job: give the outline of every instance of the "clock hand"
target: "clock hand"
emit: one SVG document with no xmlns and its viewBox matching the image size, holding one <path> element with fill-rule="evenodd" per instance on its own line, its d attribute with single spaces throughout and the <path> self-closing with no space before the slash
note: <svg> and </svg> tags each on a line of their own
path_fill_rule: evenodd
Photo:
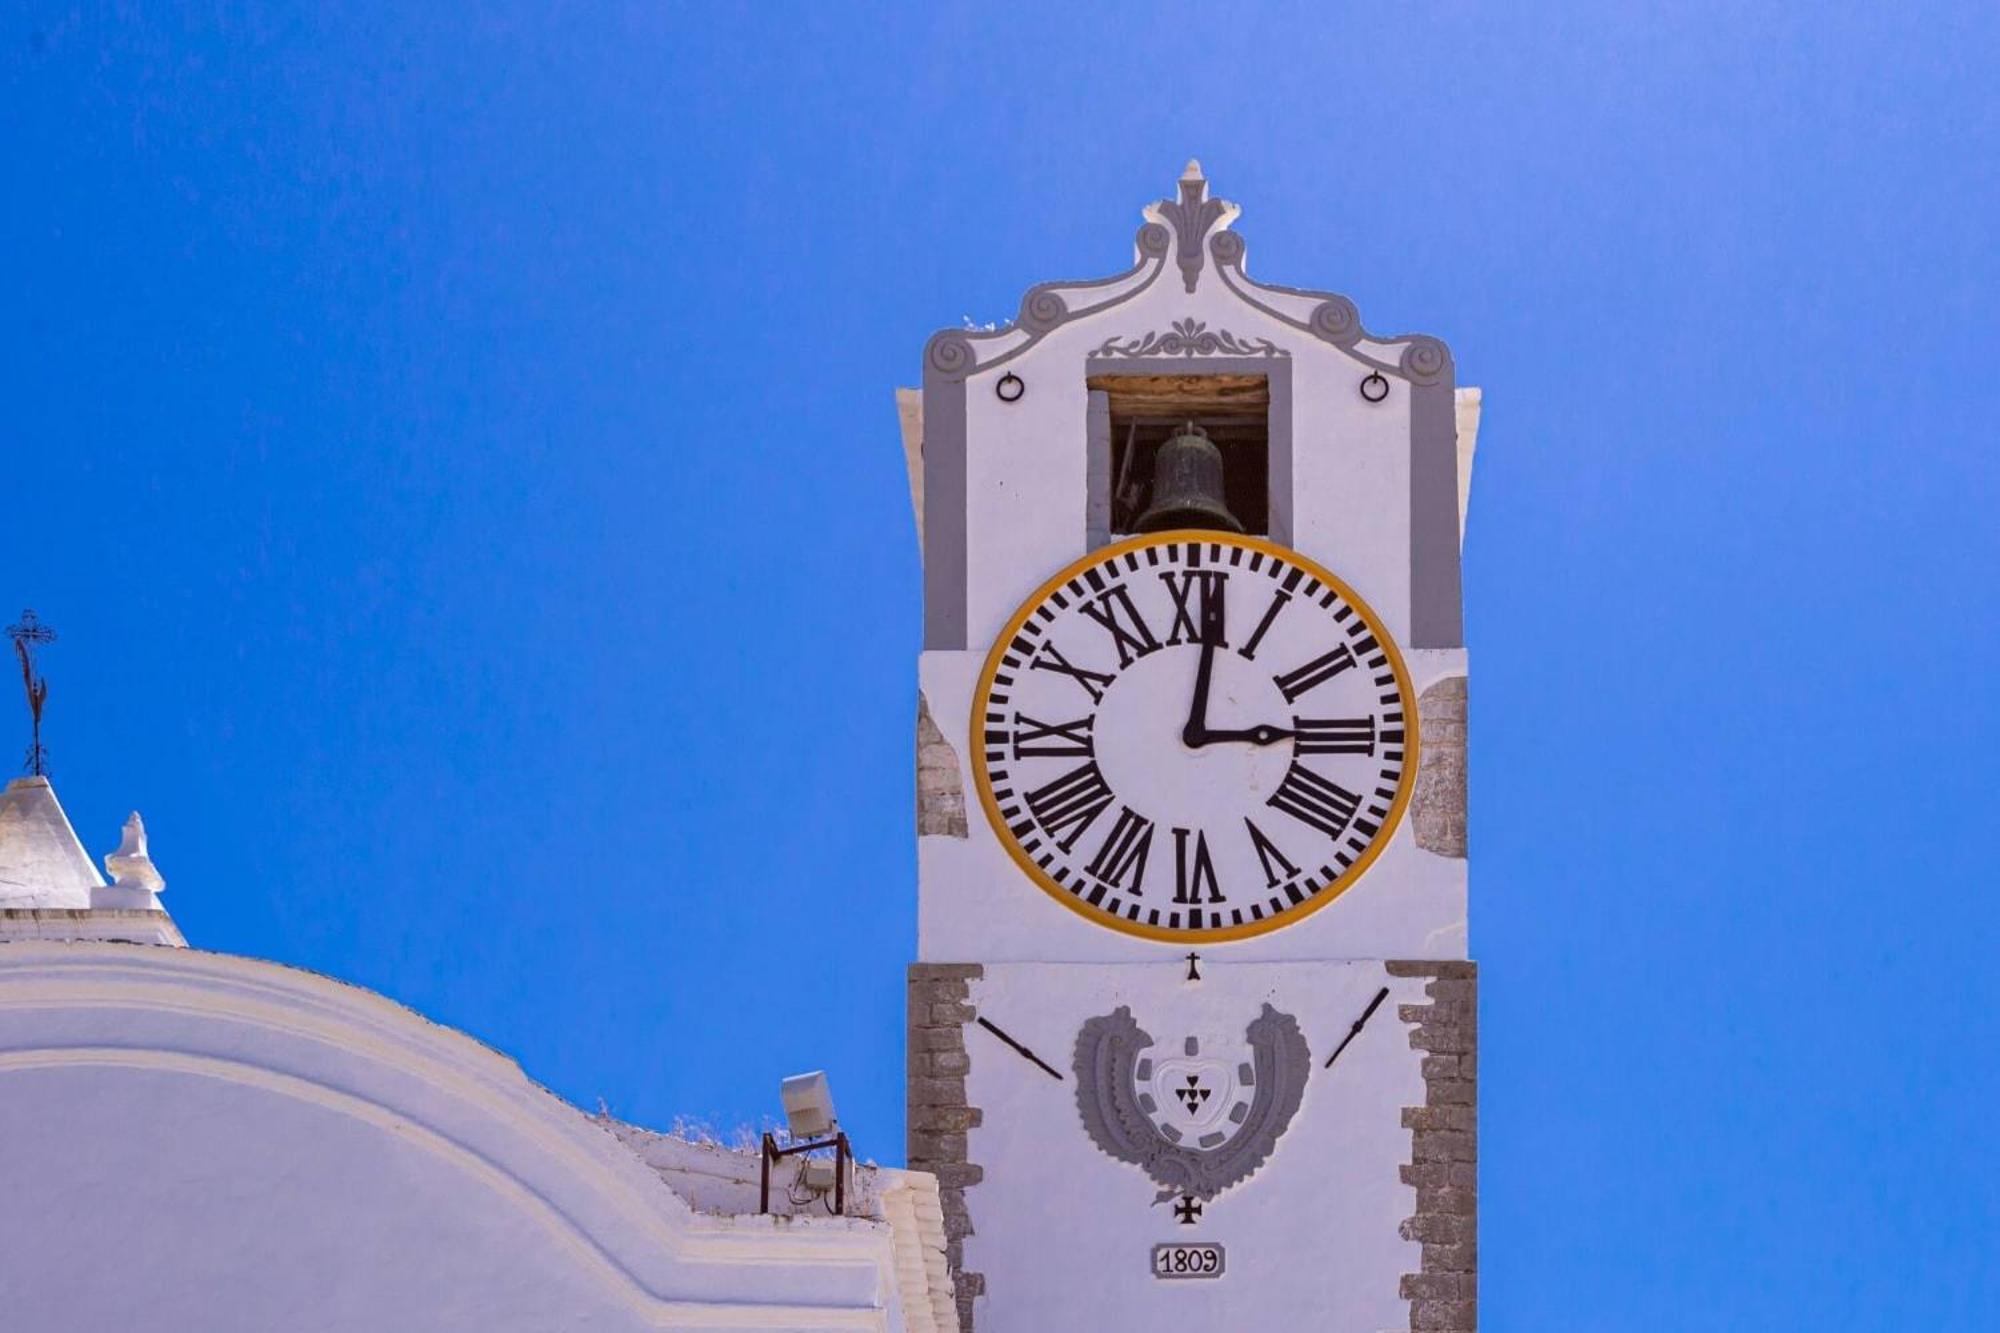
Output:
<svg viewBox="0 0 2000 1333">
<path fill-rule="evenodd" d="M 1216 644 L 1221 637 L 1217 603 L 1204 598 L 1202 609 L 1201 639 L 1201 653 L 1189 716 L 1182 733 L 1183 743 L 1192 748 L 1199 748 L 1215 737 L 1206 727 L 1206 712 Z"/>
<path fill-rule="evenodd" d="M 1260 725 L 1251 728 L 1230 730 L 1202 730 L 1200 744 L 1204 745 L 1219 742 L 1247 742 L 1260 746 L 1268 746 L 1280 740 L 1294 738 L 1297 732 L 1267 725 Z"/>
</svg>

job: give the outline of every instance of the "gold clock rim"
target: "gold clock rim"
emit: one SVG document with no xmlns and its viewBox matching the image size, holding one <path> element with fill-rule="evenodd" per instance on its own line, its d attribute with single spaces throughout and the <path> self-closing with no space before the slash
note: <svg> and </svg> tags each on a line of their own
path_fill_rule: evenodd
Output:
<svg viewBox="0 0 2000 1333">
<path fill-rule="evenodd" d="M 1346 582 L 1306 555 L 1263 538 L 1205 529 L 1178 529 L 1126 538 L 1083 555 L 1040 584 L 1009 619 L 989 650 L 973 693 L 968 741 L 975 785 L 990 827 L 1010 856 L 1038 887 L 1066 908 L 1094 924 L 1134 937 L 1167 942 L 1218 943 L 1252 938 L 1296 925 L 1348 891 L 1382 853 L 1397 831 L 1412 796 L 1421 755 L 1417 702 L 1413 683 L 1397 643 L 1373 608 Z M 1033 861 L 1007 828 L 992 791 L 985 758 L 984 725 L 985 702 L 1005 651 L 1038 605 L 1083 570 L 1130 551 L 1191 540 L 1240 547 L 1300 567 L 1334 590 L 1354 609 L 1382 645 L 1396 679 L 1406 718 L 1406 757 L 1396 794 L 1380 834 L 1354 862 L 1305 904 L 1259 923 L 1197 930 L 1177 930 L 1122 920 L 1080 902 Z"/>
</svg>

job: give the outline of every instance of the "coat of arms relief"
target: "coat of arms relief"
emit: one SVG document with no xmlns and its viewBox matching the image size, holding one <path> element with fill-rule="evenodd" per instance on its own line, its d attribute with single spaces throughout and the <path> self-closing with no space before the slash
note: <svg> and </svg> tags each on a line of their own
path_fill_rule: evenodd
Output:
<svg viewBox="0 0 2000 1333">
<path fill-rule="evenodd" d="M 1079 1113 L 1092 1140 L 1108 1155 L 1140 1167 L 1161 1188 L 1156 1203 L 1184 1195 L 1205 1201 L 1254 1174 L 1265 1161 L 1299 1109 L 1310 1068 L 1310 1051 L 1296 1019 L 1267 1004 L 1249 1024 L 1241 1042 L 1206 1046 L 1192 1034 L 1162 1046 L 1141 1027 L 1127 1005 L 1085 1021 L 1078 1035 L 1074 1058 Z"/>
</svg>

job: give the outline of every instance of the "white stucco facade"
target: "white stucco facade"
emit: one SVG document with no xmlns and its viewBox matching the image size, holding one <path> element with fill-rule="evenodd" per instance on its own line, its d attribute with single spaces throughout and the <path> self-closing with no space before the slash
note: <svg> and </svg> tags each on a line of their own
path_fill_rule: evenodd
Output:
<svg viewBox="0 0 2000 1333">
<path fill-rule="evenodd" d="M 1170 197 L 1145 208 L 1130 270 L 1105 279 L 1034 286 L 1007 327 L 940 331 L 926 347 L 923 391 L 898 398 L 926 568 L 926 637 L 919 663 L 919 948 L 910 975 L 910 1160 L 941 1180 L 962 1321 L 984 1333 L 1061 1329 L 1472 1329 L 1476 1321 L 1476 970 L 1469 960 L 1464 764 L 1468 662 L 1461 629 L 1459 560 L 1481 405 L 1436 338 L 1371 335 L 1345 297 L 1251 280 L 1235 206 L 1213 198 L 1193 163 Z M 1264 489 L 1241 534 L 1207 508 L 1151 503 L 1174 519 L 1150 531 L 1136 503 L 1116 520 L 1108 481 L 1120 439 L 1128 466 L 1142 429 L 1157 429 L 1156 461 L 1190 435 Z M 1349 678 L 1330 643 L 1382 646 Z M 1338 601 L 1359 609 L 1336 630 L 1308 617 Z M 1222 872 L 1201 879 L 1205 842 Z M 1235 452 L 1208 441 L 1202 411 Z"/>
<path fill-rule="evenodd" d="M 1423 1001 L 1422 982 L 1387 975 L 1380 963 L 1203 966 L 1201 982 L 1187 982 L 1185 969 L 1129 963 L 1100 969 L 1040 964 L 990 965 L 970 989 L 973 1006 L 1070 1076 L 1057 1081 L 982 1032 L 975 1035 L 967 1097 L 984 1115 L 969 1137 L 970 1159 L 989 1165 L 974 1193 L 976 1228 L 965 1244 L 965 1266 L 985 1276 L 996 1328 L 1149 1329 L 1188 1323 L 1204 1328 L 1383 1330 L 1408 1322 L 1399 1277 L 1419 1267 L 1418 1247 L 1397 1225 L 1412 1211 L 1413 1193 L 1398 1174 L 1409 1147 L 1399 1110 L 1423 1101 L 1422 1081 L 1393 1007 Z M 1300 1109 L 1254 1177 L 1207 1204 L 1197 1226 L 1177 1225 L 1172 1204 L 1142 1169 L 1108 1156 L 1078 1129 L 1077 1087 L 1065 1056 L 1085 1020 L 1127 1005 L 1168 1062 L 1194 1037 L 1200 1057 L 1223 1064 L 1221 1095 L 1240 1095 L 1227 1070 L 1248 1057 L 1243 1031 L 1266 1004 L 1298 1017 L 1313 1059 Z M 1220 1245 L 1228 1266 L 1220 1281 L 1156 1281 L 1147 1266 L 1152 1244 L 1180 1241 Z M 1390 989 L 1384 1021 L 1369 1024 L 1330 1070 L 1322 1065 L 1383 986 Z"/>
<path fill-rule="evenodd" d="M 43 907 L 8 908 L 0 941 L 0 1148 L 9 1162 L 0 1207 L 0 1322 L 11 1333 L 317 1330 L 796 1329 L 922 1331 L 957 1328 L 944 1280 L 942 1219 L 934 1180 L 918 1173 L 858 1167 L 846 1217 L 794 1206 L 776 1189 L 773 1215 L 758 1214 L 758 1155 L 690 1142 L 587 1115 L 535 1084 L 506 1056 L 368 991 L 274 963 L 131 941 L 132 909 L 56 908 L 45 884 L 32 889 Z M 61 811 L 45 784 L 31 795 L 41 819 L 0 826 L 0 864 L 34 863 L 73 876 L 77 863 L 18 840 L 48 841 Z M 129 889 L 149 879 L 133 860 L 144 841 L 128 836 L 112 867 Z M 52 912 L 70 912 L 68 938 L 30 934 Z"/>
</svg>

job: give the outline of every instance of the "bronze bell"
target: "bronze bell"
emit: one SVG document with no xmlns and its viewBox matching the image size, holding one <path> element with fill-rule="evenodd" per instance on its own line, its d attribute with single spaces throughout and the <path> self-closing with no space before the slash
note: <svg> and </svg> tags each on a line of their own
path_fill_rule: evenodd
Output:
<svg viewBox="0 0 2000 1333">
<path fill-rule="evenodd" d="M 1219 529 L 1242 534 L 1245 526 L 1226 508 L 1221 450 L 1191 421 L 1172 437 L 1160 445 L 1155 453 L 1150 504 L 1134 525 L 1134 532 L 1147 533 L 1176 529 Z"/>
</svg>

